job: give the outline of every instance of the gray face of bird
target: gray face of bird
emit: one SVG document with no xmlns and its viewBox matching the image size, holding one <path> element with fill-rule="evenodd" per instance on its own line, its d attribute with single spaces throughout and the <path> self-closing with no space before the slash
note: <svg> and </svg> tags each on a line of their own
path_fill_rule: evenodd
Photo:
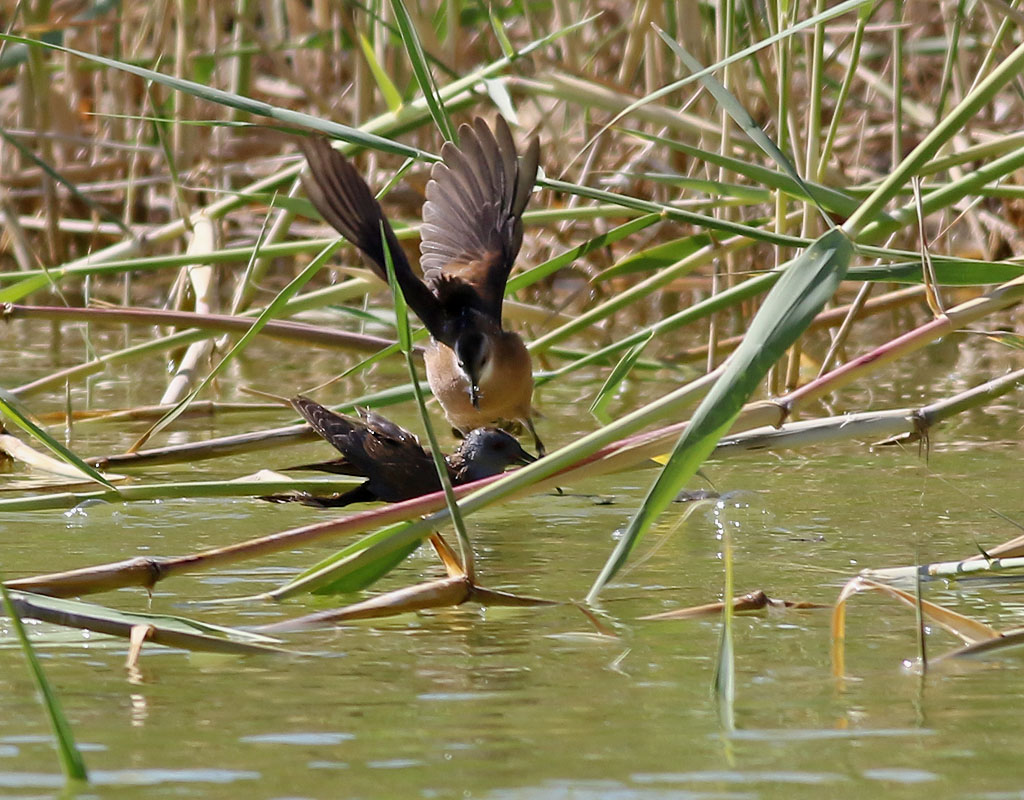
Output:
<svg viewBox="0 0 1024 800">
<path fill-rule="evenodd" d="M 466 464 L 462 474 L 464 481 L 473 481 L 501 473 L 509 466 L 516 464 L 525 464 L 536 460 L 536 457 L 526 452 L 515 438 L 506 432 L 492 428 L 479 428 L 470 432 L 458 449 Z"/>
</svg>

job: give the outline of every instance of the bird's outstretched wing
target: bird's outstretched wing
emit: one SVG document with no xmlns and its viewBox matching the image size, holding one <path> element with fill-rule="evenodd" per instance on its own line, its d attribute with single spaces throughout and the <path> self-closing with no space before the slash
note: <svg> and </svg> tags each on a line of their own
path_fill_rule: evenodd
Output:
<svg viewBox="0 0 1024 800">
<path fill-rule="evenodd" d="M 470 304 L 500 325 L 503 295 L 508 276 L 521 246 L 523 234 L 521 216 L 528 202 L 536 177 L 539 159 L 539 144 L 536 138 L 531 141 L 523 157 L 518 157 L 512 135 L 504 119 L 498 116 L 493 134 L 482 118 L 477 117 L 472 126 L 464 124 L 459 129 L 461 146 L 446 142 L 441 151 L 443 161 L 434 165 L 427 185 L 421 232 L 421 267 L 426 281 L 439 294 L 441 306 Z M 451 304 L 445 301 L 448 294 L 452 296 Z"/>
<path fill-rule="evenodd" d="M 438 299 L 414 272 L 392 229 L 372 191 L 350 162 L 322 137 L 307 137 L 299 141 L 310 168 L 301 177 L 308 197 L 326 221 L 368 257 L 375 272 L 386 281 L 387 277 L 384 242 L 387 246 L 399 285 L 408 304 L 436 339 L 444 335 L 443 313 Z"/>
</svg>

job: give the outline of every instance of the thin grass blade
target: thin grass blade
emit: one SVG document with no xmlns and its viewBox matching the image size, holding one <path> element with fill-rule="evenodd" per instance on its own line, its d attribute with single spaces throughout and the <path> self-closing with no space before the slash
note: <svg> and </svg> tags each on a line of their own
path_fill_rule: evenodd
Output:
<svg viewBox="0 0 1024 800">
<path fill-rule="evenodd" d="M 859 201 L 849 194 L 831 187 L 805 180 L 798 182 L 786 174 L 747 160 L 731 157 L 710 149 L 696 147 L 680 141 L 633 129 L 625 131 L 644 140 L 653 142 L 702 161 L 710 163 L 747 178 L 763 186 L 780 191 L 797 198 L 811 200 L 827 211 L 846 217 L 852 214 L 859 205 Z"/>
<path fill-rule="evenodd" d="M 66 188 L 77 200 L 90 209 L 101 218 L 119 227 L 127 237 L 132 237 L 133 233 L 124 223 L 121 219 L 113 214 L 87 194 L 80 192 L 76 184 L 64 176 L 22 143 L 19 139 L 10 135 L 4 128 L 0 126 L 0 137 L 7 143 L 17 149 L 22 156 L 37 166 L 53 180 Z"/>
<path fill-rule="evenodd" d="M 613 369 L 602 386 L 589 409 L 590 413 L 603 424 L 608 424 L 611 420 L 606 411 L 607 406 L 623 381 L 627 378 L 645 348 L 654 336 L 653 332 L 627 351 Z"/>
<path fill-rule="evenodd" d="M 701 233 L 660 243 L 648 248 L 630 254 L 610 267 L 601 271 L 591 280 L 594 284 L 626 275 L 663 269 L 679 262 L 703 248 L 712 244 L 713 240 L 710 234 Z"/>
<path fill-rule="evenodd" d="M 90 479 L 116 492 L 116 487 L 107 479 L 73 452 L 59 442 L 34 422 L 18 400 L 7 390 L 0 388 L 0 411 L 44 446 L 64 461 L 72 465 Z"/>
<path fill-rule="evenodd" d="M 416 28 L 403 0 L 391 0 L 391 4 L 400 33 L 414 74 L 430 113 L 442 135 L 447 141 L 457 141 L 455 128 L 441 98 L 421 44 Z"/>
<path fill-rule="evenodd" d="M 390 139 L 337 123 L 327 121 L 311 115 L 291 110 L 184 79 L 166 75 L 134 64 L 30 38 L 0 33 L 0 41 L 24 44 L 28 46 L 43 47 L 85 59 L 97 64 L 129 73 L 145 79 L 214 103 L 276 120 L 290 126 L 312 129 L 359 146 L 410 157 L 436 160 L 432 155 Z"/>
<path fill-rule="evenodd" d="M 129 640 L 133 628 L 144 627 L 150 630 L 147 640 L 165 646 L 178 647 L 192 651 L 211 652 L 241 655 L 260 653 L 281 654 L 281 650 L 272 646 L 279 641 L 266 635 L 246 630 L 215 625 L 179 616 L 120 611 L 96 604 L 19 591 L 11 593 L 11 601 L 22 616 L 41 620 L 55 625 L 88 630 Z"/>
<path fill-rule="evenodd" d="M 474 554 L 465 524 L 453 492 L 447 465 L 431 422 L 413 358 L 411 329 L 408 314 L 407 302 L 398 283 L 390 250 L 385 246 L 384 252 L 387 275 L 395 307 L 396 323 L 399 343 L 406 357 L 407 369 L 421 418 L 430 446 L 430 452 L 459 541 L 463 569 L 470 584 L 475 580 Z M 381 223 L 381 236 L 384 237 L 383 223 Z"/>
<path fill-rule="evenodd" d="M 506 294 L 513 293 L 542 279 L 592 252 L 607 247 L 662 220 L 662 215 L 658 213 L 649 213 L 618 226 L 552 258 L 545 262 L 510 278 L 506 285 Z"/>
<path fill-rule="evenodd" d="M 255 337 L 268 321 L 279 315 L 289 301 L 319 270 L 341 245 L 340 238 L 322 250 L 299 275 L 290 282 L 259 315 L 248 330 L 239 339 L 197 387 L 178 403 L 159 420 L 129 448 L 128 453 L 136 452 L 154 435 L 165 428 L 181 415 L 187 407 L 226 367 Z"/>
<path fill-rule="evenodd" d="M 88 781 L 87 769 L 83 758 L 75 743 L 74 735 L 63 711 L 59 698 L 49 682 L 27 636 L 19 614 L 6 587 L 0 582 L 0 592 L 5 610 L 9 616 L 27 662 L 34 681 L 41 695 L 56 740 L 60 763 L 66 779 L 70 781 Z"/>
<path fill-rule="evenodd" d="M 397 112 L 402 107 L 402 97 L 397 88 L 379 62 L 369 41 L 363 33 L 358 32 L 358 41 L 366 62 L 389 109 L 393 112 Z"/>
<path fill-rule="evenodd" d="M 799 187 L 802 193 L 813 201 L 824 218 L 829 221 L 824 211 L 818 206 L 810 189 L 804 182 L 790 158 L 770 139 L 736 97 L 719 81 L 709 72 L 704 71 L 703 65 L 698 61 L 684 48 L 664 31 L 655 25 L 656 32 L 675 54 L 692 73 L 699 74 L 701 81 L 718 103 L 752 141 L 760 147 Z"/>
<path fill-rule="evenodd" d="M 724 602 L 722 609 L 722 626 L 713 684 L 713 688 L 719 719 L 725 731 L 732 732 L 735 728 L 735 682 L 734 613 L 733 602 Z M 723 597 L 732 598 L 734 593 L 733 570 L 733 555 L 731 537 L 728 527 L 721 527 L 724 577 Z"/>
</svg>

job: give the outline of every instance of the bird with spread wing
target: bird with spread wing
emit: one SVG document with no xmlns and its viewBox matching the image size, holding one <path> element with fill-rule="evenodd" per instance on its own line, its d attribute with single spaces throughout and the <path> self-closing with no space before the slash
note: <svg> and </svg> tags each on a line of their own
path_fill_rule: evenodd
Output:
<svg viewBox="0 0 1024 800">
<path fill-rule="evenodd" d="M 522 214 L 530 198 L 539 164 L 539 142 L 533 138 L 520 158 L 507 123 L 499 116 L 492 131 L 481 117 L 459 127 L 460 146 L 447 141 L 441 149 L 442 160 L 433 166 L 422 213 L 420 275 L 416 275 L 372 191 L 350 162 L 321 137 L 304 139 L 302 145 L 309 167 L 302 179 L 308 196 L 323 218 L 367 256 L 375 273 L 386 280 L 385 245 L 405 299 L 432 337 L 424 353 L 428 382 L 452 426 L 463 435 L 486 424 L 520 423 L 529 430 L 540 453 L 545 452 L 532 421 L 532 360 L 520 335 L 503 327 L 502 310 L 505 286 L 523 240 Z"/>
</svg>

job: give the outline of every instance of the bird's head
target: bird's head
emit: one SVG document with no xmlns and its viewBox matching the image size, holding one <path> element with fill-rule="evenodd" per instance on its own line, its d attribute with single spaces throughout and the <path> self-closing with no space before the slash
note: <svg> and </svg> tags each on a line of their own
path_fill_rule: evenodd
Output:
<svg viewBox="0 0 1024 800">
<path fill-rule="evenodd" d="M 469 328 L 459 334 L 455 342 L 454 350 L 459 368 L 465 375 L 470 385 L 469 392 L 471 401 L 474 408 L 479 408 L 480 394 L 480 388 L 482 384 L 486 383 L 493 365 L 492 353 L 493 347 L 490 338 L 475 328 Z"/>
<path fill-rule="evenodd" d="M 514 464 L 528 464 L 538 459 L 524 450 L 518 441 L 507 432 L 494 428 L 477 428 L 470 432 L 459 447 L 459 452 L 463 466 L 462 482 L 470 482 L 501 473 L 508 467 Z"/>
</svg>

